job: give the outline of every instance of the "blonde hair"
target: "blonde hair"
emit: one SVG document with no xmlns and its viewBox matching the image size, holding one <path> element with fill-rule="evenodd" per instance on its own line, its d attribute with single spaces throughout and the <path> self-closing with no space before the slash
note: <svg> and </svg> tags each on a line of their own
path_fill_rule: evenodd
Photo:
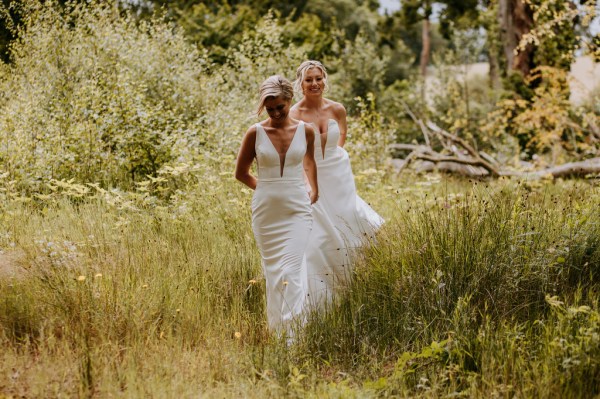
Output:
<svg viewBox="0 0 600 399">
<path fill-rule="evenodd" d="M 324 88 L 324 92 L 328 90 L 329 86 L 327 82 L 327 77 L 328 75 L 326 69 L 322 63 L 318 61 L 314 60 L 306 60 L 297 68 L 296 75 L 296 79 L 294 82 L 294 91 L 299 94 L 303 94 L 302 87 L 302 83 L 306 75 L 306 72 L 311 69 L 316 68 L 320 69 L 322 73 L 325 86 Z"/>
<path fill-rule="evenodd" d="M 292 101 L 294 93 L 293 91 L 293 87 L 289 80 L 282 76 L 278 75 L 274 75 L 267 78 L 260 86 L 260 98 L 256 112 L 258 116 L 263 112 L 265 105 L 265 101 L 270 98 L 283 97 L 286 101 Z"/>
</svg>

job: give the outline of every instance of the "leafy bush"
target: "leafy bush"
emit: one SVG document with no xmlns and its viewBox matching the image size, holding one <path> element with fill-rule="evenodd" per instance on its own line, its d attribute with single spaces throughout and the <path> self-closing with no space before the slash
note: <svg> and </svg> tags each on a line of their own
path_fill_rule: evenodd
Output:
<svg viewBox="0 0 600 399">
<path fill-rule="evenodd" d="M 33 3 L 23 34 L 13 48 L 13 63 L 4 69 L 0 92 L 3 99 L 0 126 L 2 146 L 0 158 L 11 179 L 18 180 L 22 186 L 35 186 L 44 180 L 68 178 L 111 185 L 129 186 L 133 182 L 156 174 L 163 164 L 177 157 L 176 149 L 182 140 L 191 141 L 197 138 L 202 112 L 202 88 L 201 79 L 205 66 L 198 51 L 186 43 L 181 33 L 172 27 L 157 23 L 135 23 L 132 17 L 115 15 L 112 8 L 101 3 L 87 5 L 70 5 L 67 14 L 58 9 Z"/>
<path fill-rule="evenodd" d="M 489 115 L 487 123 L 482 130 L 491 136 L 505 133 L 513 136 L 518 139 L 521 149 L 530 155 L 537 154 L 545 155 L 547 163 L 554 164 L 563 162 L 573 157 L 584 157 L 596 153 L 597 147 L 592 140 L 594 134 L 588 130 L 589 123 L 594 123 L 594 118 L 588 113 L 578 111 L 570 105 L 566 71 L 549 67 L 538 67 L 527 82 L 537 82 L 530 100 L 516 96 L 499 102 L 496 110 Z"/>
</svg>

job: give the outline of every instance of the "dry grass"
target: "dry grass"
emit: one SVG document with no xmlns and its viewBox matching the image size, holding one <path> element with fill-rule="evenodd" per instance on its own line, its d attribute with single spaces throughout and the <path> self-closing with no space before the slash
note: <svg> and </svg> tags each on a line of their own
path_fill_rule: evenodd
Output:
<svg viewBox="0 0 600 399">
<path fill-rule="evenodd" d="M 598 299 L 598 272 L 600 253 L 597 214 L 589 204 L 599 203 L 598 188 L 588 182 L 545 184 L 505 181 L 476 184 L 432 177 L 422 181 L 393 180 L 361 192 L 388 219 L 385 227 L 358 266 L 353 286 L 328 310 L 314 315 L 296 344 L 288 347 L 266 331 L 264 309 L 264 292 L 258 255 L 250 231 L 247 195 L 242 195 L 221 219 L 209 217 L 203 196 L 192 190 L 187 198 L 188 213 L 179 214 L 180 204 L 151 207 L 127 213 L 95 196 L 83 200 L 57 196 L 50 202 L 4 201 L 1 249 L 14 245 L 27 272 L 20 278 L 0 277 L 0 346 L 0 393 L 10 396 L 41 397 L 376 397 L 380 396 L 437 397 L 452 394 L 479 398 L 494 395 L 585 397 L 597 386 L 600 367 L 596 355 L 600 353 Z"/>
</svg>

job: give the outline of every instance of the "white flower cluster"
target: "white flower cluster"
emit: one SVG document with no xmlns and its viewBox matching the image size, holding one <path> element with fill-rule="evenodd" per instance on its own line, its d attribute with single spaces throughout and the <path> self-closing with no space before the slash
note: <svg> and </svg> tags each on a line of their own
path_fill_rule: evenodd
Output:
<svg viewBox="0 0 600 399">
<path fill-rule="evenodd" d="M 54 241 L 44 238 L 34 240 L 36 244 L 43 255 L 41 256 L 46 260 L 50 260 L 51 264 L 58 266 L 65 266 L 72 262 L 79 257 L 80 254 L 76 244 L 68 240 L 58 241 Z"/>
</svg>

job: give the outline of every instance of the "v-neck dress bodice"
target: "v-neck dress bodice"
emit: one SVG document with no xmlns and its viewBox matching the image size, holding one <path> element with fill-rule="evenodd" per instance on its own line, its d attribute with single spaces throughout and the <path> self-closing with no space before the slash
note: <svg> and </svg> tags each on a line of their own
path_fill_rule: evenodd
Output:
<svg viewBox="0 0 600 399">
<path fill-rule="evenodd" d="M 336 290 L 346 284 L 351 271 L 353 254 L 373 237 L 374 233 L 383 223 L 383 219 L 363 200 L 357 194 L 349 156 L 345 149 L 337 145 L 340 135 L 340 129 L 336 120 L 329 118 L 325 144 L 323 147 L 320 134 L 315 134 L 315 158 L 317 165 L 319 192 L 320 197 L 313 207 L 313 227 L 306 253 L 310 303 L 321 305 L 332 298 Z"/>
<path fill-rule="evenodd" d="M 306 141 L 305 126 L 303 122 L 300 122 L 283 159 L 280 156 L 265 130 L 260 124 L 256 125 L 257 132 L 255 149 L 258 167 L 258 176 L 260 180 L 282 179 L 291 180 L 303 180 L 303 161 L 306 150 Z"/>
<path fill-rule="evenodd" d="M 286 332 L 289 339 L 293 334 L 293 320 L 302 321 L 302 316 L 307 300 L 308 289 L 305 252 L 312 226 L 312 220 L 310 199 L 304 185 L 303 170 L 303 160 L 306 153 L 306 139 L 304 123 L 300 123 L 285 155 L 282 159 L 262 126 L 256 125 L 255 149 L 258 168 L 258 183 L 252 199 L 252 226 L 257 245 L 261 254 L 263 271 L 266 283 L 267 318 L 270 327 L 277 331 Z"/>
<path fill-rule="evenodd" d="M 326 160 L 339 155 L 338 152 L 343 149 L 337 145 L 340 135 L 340 131 L 338 123 L 333 119 L 328 119 L 327 128 L 327 132 L 323 132 L 315 135 L 315 159 L 318 164 Z M 323 134 L 325 135 L 326 139 L 324 139 Z"/>
</svg>

